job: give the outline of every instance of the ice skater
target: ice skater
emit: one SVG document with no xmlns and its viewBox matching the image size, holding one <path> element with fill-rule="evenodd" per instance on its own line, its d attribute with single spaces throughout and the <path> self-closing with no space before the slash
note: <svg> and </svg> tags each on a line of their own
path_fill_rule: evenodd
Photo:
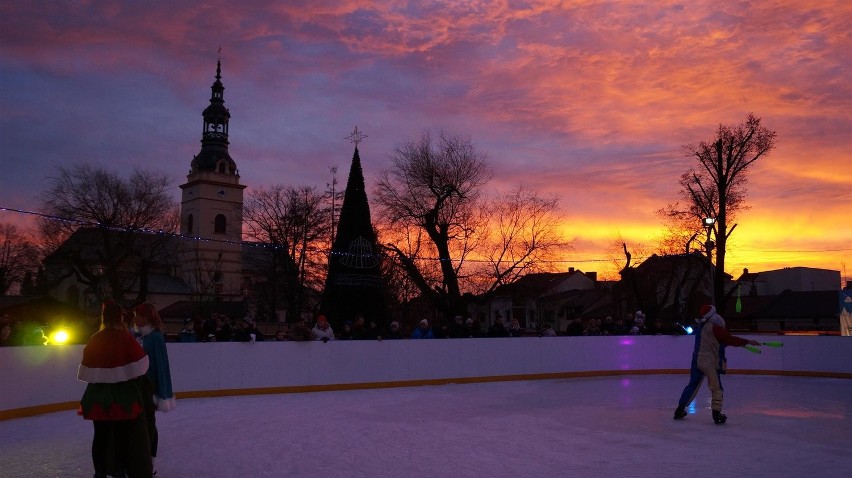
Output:
<svg viewBox="0 0 852 478">
<path fill-rule="evenodd" d="M 690 366 L 690 378 L 688 384 L 684 387 L 674 414 L 674 419 L 684 419 L 687 415 L 686 408 L 694 399 L 704 379 L 704 374 L 699 370 L 697 361 L 701 340 L 701 333 L 709 317 L 703 315 L 711 311 L 715 313 L 715 308 L 706 305 L 702 307 L 700 318 L 696 319 L 697 325 L 695 332 L 695 341 Z M 724 346 L 720 350 L 720 360 L 724 362 Z"/>
<path fill-rule="evenodd" d="M 166 412 L 175 408 L 175 398 L 173 393 L 168 356 L 165 340 L 161 331 L 163 327 L 162 320 L 151 303 L 142 303 L 133 308 L 133 314 L 134 331 L 141 337 L 142 347 L 148 356 L 150 364 L 147 373 L 147 380 L 144 387 L 145 397 L 145 407 L 152 466 L 156 475 L 156 459 L 158 451 L 158 432 L 156 427 L 155 410 Z"/>
<path fill-rule="evenodd" d="M 152 477 L 152 467 L 144 406 L 144 397 L 141 384 L 147 380 L 145 376 L 149 366 L 149 360 L 142 348 L 128 331 L 123 321 L 123 310 L 116 301 L 108 301 L 102 305 L 101 328 L 89 340 L 83 351 L 83 358 L 78 370 L 77 379 L 88 383 L 80 403 L 78 413 L 95 424 L 91 452 L 96 478 L 109 476 Z"/>
<path fill-rule="evenodd" d="M 702 316 L 707 322 L 703 327 L 699 336 L 699 348 L 697 356 L 697 368 L 707 378 L 708 386 L 711 392 L 711 406 L 713 421 L 717 424 L 724 424 L 728 417 L 722 413 L 723 399 L 723 390 L 720 376 L 723 366 L 721 355 L 722 346 L 730 346 L 741 347 L 747 345 L 760 346 L 759 342 L 731 335 L 725 328 L 725 321 L 716 311 L 715 307 L 711 305 L 704 305 L 701 310 Z"/>
</svg>

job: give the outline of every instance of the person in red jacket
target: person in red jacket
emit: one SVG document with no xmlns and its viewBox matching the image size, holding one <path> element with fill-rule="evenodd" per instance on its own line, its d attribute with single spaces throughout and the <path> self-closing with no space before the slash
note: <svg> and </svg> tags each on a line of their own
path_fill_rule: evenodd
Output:
<svg viewBox="0 0 852 478">
<path fill-rule="evenodd" d="M 749 340 L 731 335 L 725 328 L 725 320 L 716 312 L 714 305 L 704 305 L 701 310 L 701 316 L 707 318 L 707 324 L 701 329 L 697 363 L 698 369 L 707 377 L 708 385 L 711 392 L 711 407 L 714 424 L 724 424 L 728 417 L 722 413 L 723 397 L 723 389 L 721 383 L 720 374 L 724 365 L 720 356 L 721 352 L 721 346 L 732 346 L 741 347 L 747 345 L 761 345 L 757 341 Z"/>
<path fill-rule="evenodd" d="M 88 382 L 77 413 L 94 424 L 94 435 L 92 443 L 92 458 L 96 477 L 121 476 L 148 478 L 152 477 L 152 464 L 144 408 L 144 400 L 140 380 L 147 380 L 148 357 L 124 324 L 122 307 L 114 301 L 107 301 L 102 308 L 101 329 L 90 338 L 83 351 L 83 357 L 77 373 L 78 380 Z"/>
</svg>

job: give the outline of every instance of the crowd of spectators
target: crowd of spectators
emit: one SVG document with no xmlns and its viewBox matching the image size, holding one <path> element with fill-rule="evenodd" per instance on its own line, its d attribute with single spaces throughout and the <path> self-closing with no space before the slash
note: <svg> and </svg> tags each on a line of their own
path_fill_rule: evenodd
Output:
<svg viewBox="0 0 852 478">
<path fill-rule="evenodd" d="M 44 333 L 42 326 L 39 324 L 12 319 L 9 314 L 4 314 L 0 319 L 0 346 L 42 345 L 47 342 L 47 338 Z"/>
<path fill-rule="evenodd" d="M 607 316 L 603 319 L 575 317 L 560 331 L 550 323 L 542 323 L 537 329 L 528 329 L 521 326 L 516 317 L 506 322 L 498 315 L 491 326 L 486 328 L 475 318 L 458 315 L 449 320 L 442 320 L 433 325 L 429 319 L 423 319 L 407 328 L 399 321 L 393 320 L 386 327 L 371 319 L 367 320 L 363 315 L 357 315 L 343 324 L 339 330 L 335 330 L 325 316 L 319 315 L 309 322 L 302 319 L 292 323 L 277 324 L 279 328 L 267 336 L 250 316 L 237 320 L 215 312 L 205 319 L 200 316 L 185 319 L 179 333 L 169 336 L 170 340 L 186 343 L 197 342 L 252 342 L 268 340 L 282 341 L 382 340 L 505 337 L 537 336 L 542 337 L 573 336 L 654 335 L 681 335 L 684 329 L 676 324 L 665 325 L 659 318 L 650 322 L 640 310 L 633 314 L 629 313 L 622 317 Z M 18 321 L 13 321 L 6 314 L 0 324 L 0 346 L 43 344 L 45 340 L 40 327 L 33 327 Z M 30 329 L 40 331 L 35 334 Z"/>
</svg>

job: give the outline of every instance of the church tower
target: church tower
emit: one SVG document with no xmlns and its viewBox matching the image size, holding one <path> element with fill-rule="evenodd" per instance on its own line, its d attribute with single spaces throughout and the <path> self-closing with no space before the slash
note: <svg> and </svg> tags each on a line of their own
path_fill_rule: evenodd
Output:
<svg viewBox="0 0 852 478">
<path fill-rule="evenodd" d="M 192 159 L 186 183 L 179 186 L 182 190 L 181 211 L 181 234 L 193 238 L 182 241 L 181 260 L 184 277 L 199 299 L 239 295 L 242 287 L 242 222 L 243 191 L 246 186 L 240 184 L 237 166 L 228 151 L 229 111 L 224 105 L 224 87 L 221 81 L 221 60 L 217 60 L 216 80 L 211 87 L 212 93 L 209 106 L 203 111 L 203 129 L 200 152 Z"/>
</svg>

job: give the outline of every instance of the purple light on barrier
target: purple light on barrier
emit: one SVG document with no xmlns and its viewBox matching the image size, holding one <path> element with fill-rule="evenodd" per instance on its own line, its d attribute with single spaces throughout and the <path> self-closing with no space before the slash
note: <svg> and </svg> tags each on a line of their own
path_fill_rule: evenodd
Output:
<svg viewBox="0 0 852 478">
<path fill-rule="evenodd" d="M 633 345 L 634 341 L 634 339 L 630 338 L 624 338 L 619 341 L 619 343 L 620 345 L 627 346 Z"/>
</svg>

